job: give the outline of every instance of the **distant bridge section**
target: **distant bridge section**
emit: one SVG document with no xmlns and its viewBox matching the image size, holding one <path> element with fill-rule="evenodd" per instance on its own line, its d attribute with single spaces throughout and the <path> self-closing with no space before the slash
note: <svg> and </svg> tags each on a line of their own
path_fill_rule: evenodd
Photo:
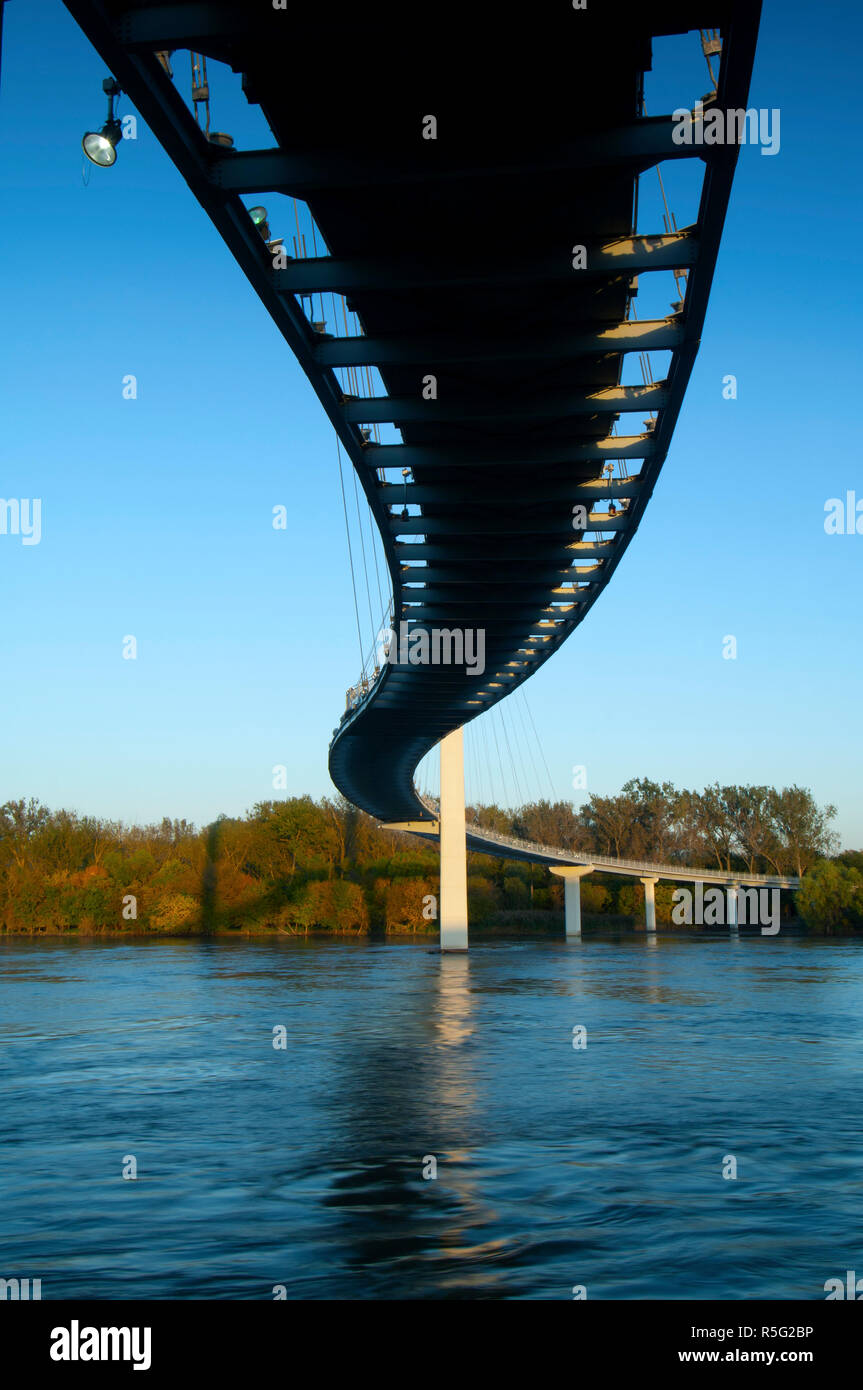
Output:
<svg viewBox="0 0 863 1390">
<path fill-rule="evenodd" d="M 655 930 L 655 883 L 660 880 L 716 886 L 726 890 L 728 901 L 728 924 L 736 927 L 738 898 L 741 889 L 770 890 L 797 890 L 800 885 L 800 877 L 788 875 L 762 875 L 740 870 L 732 871 L 618 858 L 598 854 L 567 851 L 469 824 L 465 835 L 467 848 L 496 857 L 543 865 L 565 880 L 566 934 L 570 937 L 581 935 L 580 878 L 595 870 L 638 879 L 644 885 L 646 925 L 648 930 Z M 440 807 L 433 799 L 417 793 L 427 812 L 436 819 L 387 824 L 384 828 L 406 832 L 425 838 L 437 838 L 440 833 Z"/>
</svg>

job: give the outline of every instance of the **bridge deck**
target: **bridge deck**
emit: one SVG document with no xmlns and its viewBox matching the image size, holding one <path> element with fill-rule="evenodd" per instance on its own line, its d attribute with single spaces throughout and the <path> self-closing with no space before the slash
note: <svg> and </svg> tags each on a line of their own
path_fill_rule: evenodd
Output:
<svg viewBox="0 0 863 1390">
<path fill-rule="evenodd" d="M 611 576 L 639 524 L 665 458 L 699 341 L 738 147 L 675 145 L 670 118 L 641 116 L 641 89 L 654 35 L 717 25 L 724 39 L 717 101 L 735 109 L 746 105 L 760 7 L 756 0 L 656 0 L 652 5 L 539 6 L 515 20 L 483 6 L 476 32 L 467 27 L 468 6 L 443 0 L 428 13 L 393 3 L 310 6 L 146 3 L 141 0 L 65 0 L 218 229 L 304 369 L 357 472 L 382 535 L 390 571 L 396 623 L 483 631 L 486 668 L 481 677 L 454 666 L 387 665 L 365 698 L 343 717 L 330 748 L 330 775 L 350 800 L 385 821 L 428 816 L 412 789 L 415 765 L 441 737 L 487 709 L 531 675 L 580 624 Z M 208 143 L 156 54 L 184 47 L 230 63 L 270 124 L 274 146 L 264 151 L 226 151 Z M 637 175 L 663 159 L 704 158 L 704 184 L 696 224 L 678 234 L 633 235 Z M 292 194 L 306 201 L 326 243 L 317 256 L 276 269 L 240 195 Z M 682 310 L 636 330 L 632 314 L 635 274 L 685 267 L 690 275 Z M 644 331 L 671 350 L 669 375 L 655 390 L 621 392 L 626 358 Z M 344 291 L 361 324 L 361 339 L 315 331 L 300 295 Z M 379 368 L 387 396 L 371 405 L 345 395 L 334 369 L 359 355 Z M 403 443 L 370 443 L 362 427 L 376 419 L 399 426 Z M 603 490 L 600 466 L 607 459 L 635 460 L 630 476 Z M 573 504 L 597 505 L 585 526 L 573 530 Z M 410 519 L 401 520 L 402 468 L 409 468 Z M 424 117 L 437 117 L 437 139 L 422 139 Z M 573 269 L 573 246 L 587 247 L 587 268 Z M 424 400 L 422 384 L 434 376 L 437 397 Z M 618 495 L 621 509 L 613 519 L 604 499 Z M 641 428 L 647 405 L 658 412 L 651 428 Z"/>
<path fill-rule="evenodd" d="M 630 860 L 597 854 L 572 852 L 507 835 L 480 826 L 467 824 L 467 841 L 469 849 L 496 857 L 540 864 L 546 866 L 591 866 L 610 873 L 627 877 L 650 877 L 678 882 L 700 882 L 728 886 L 739 885 L 785 889 L 798 889 L 801 882 L 797 876 L 756 874 L 745 870 L 732 871 L 650 861 Z M 417 794 L 432 822 L 426 831 L 421 821 L 403 823 L 401 827 L 422 838 L 437 839 L 436 820 L 439 808 L 432 799 Z M 392 824 L 388 828 L 399 828 Z"/>
</svg>

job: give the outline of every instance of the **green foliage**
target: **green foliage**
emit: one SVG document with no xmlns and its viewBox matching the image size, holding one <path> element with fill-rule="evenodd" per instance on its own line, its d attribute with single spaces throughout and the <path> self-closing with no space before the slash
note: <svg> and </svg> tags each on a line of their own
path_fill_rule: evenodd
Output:
<svg viewBox="0 0 863 1390">
<path fill-rule="evenodd" d="M 500 906 L 500 898 L 495 886 L 491 880 L 480 875 L 472 875 L 468 882 L 468 908 L 469 920 L 478 926 L 489 920 Z"/>
<path fill-rule="evenodd" d="M 617 909 L 620 914 L 643 920 L 644 916 L 644 892 L 641 884 L 627 882 L 620 889 L 617 895 Z"/>
<path fill-rule="evenodd" d="M 386 932 L 429 932 L 437 930 L 437 914 L 428 916 L 429 908 L 437 905 L 437 884 L 427 880 L 401 877 L 390 884 L 385 893 L 384 925 Z M 434 904 L 423 901 L 434 897 Z"/>
<path fill-rule="evenodd" d="M 389 877 L 421 877 L 430 872 L 437 873 L 437 853 L 436 848 L 426 853 L 419 853 L 407 851 L 401 851 L 391 856 L 386 866 L 386 872 Z"/>
<path fill-rule="evenodd" d="M 62 810 L 53 812 L 33 799 L 10 800 L 0 807 L 0 929 L 9 932 L 207 933 L 239 930 L 282 932 L 435 932 L 437 918 L 423 915 L 423 898 L 438 896 L 438 847 L 386 829 L 344 801 L 303 796 L 259 803 L 243 818 L 220 817 L 200 831 L 184 820 L 165 818 L 156 825 L 127 827 Z M 831 862 L 833 807 L 819 808 L 805 788 L 712 786 L 699 793 L 636 777 L 615 796 L 590 795 L 578 809 L 566 802 L 537 801 L 510 813 L 497 806 L 469 808 L 468 819 L 538 842 L 580 852 L 762 872 L 807 873 L 797 901 L 815 931 L 863 930 L 857 889 L 863 877 L 863 852 L 847 852 Z M 559 913 L 563 907 L 563 882 L 539 867 L 469 852 L 469 915 L 474 926 L 498 922 L 502 916 Z M 643 920 L 642 888 L 599 872 L 581 882 L 582 906 L 586 914 L 616 913 Z M 660 882 L 656 891 L 657 920 L 670 922 L 672 885 Z M 124 899 L 136 900 L 136 916 L 124 915 Z"/>
<path fill-rule="evenodd" d="M 200 905 L 197 899 L 189 895 L 180 893 L 169 893 L 159 899 L 148 915 L 149 924 L 154 931 L 175 932 L 190 928 L 191 925 L 200 914 Z"/>
<path fill-rule="evenodd" d="M 820 861 L 804 878 L 796 896 L 797 907 L 805 923 L 817 933 L 830 935 L 863 928 L 863 871 L 839 861 Z"/>
<path fill-rule="evenodd" d="M 581 905 L 583 913 L 596 914 L 609 912 L 612 908 L 612 901 L 611 894 L 606 886 L 582 879 L 580 890 Z"/>
<path fill-rule="evenodd" d="M 346 933 L 359 933 L 367 930 L 369 923 L 368 907 L 361 889 L 358 885 L 342 880 L 318 880 L 308 884 L 297 914 L 299 920 L 307 927 Z"/>
<path fill-rule="evenodd" d="M 503 877 L 503 896 L 505 908 L 515 910 L 527 907 L 530 900 L 530 887 L 521 876 L 510 874 Z"/>
</svg>

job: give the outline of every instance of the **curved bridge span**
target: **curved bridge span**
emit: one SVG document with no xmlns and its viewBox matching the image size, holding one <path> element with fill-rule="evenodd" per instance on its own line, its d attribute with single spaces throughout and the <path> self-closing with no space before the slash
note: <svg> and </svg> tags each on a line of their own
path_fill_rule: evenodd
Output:
<svg viewBox="0 0 863 1390">
<path fill-rule="evenodd" d="M 393 497 L 383 529 L 393 577 L 394 627 L 484 635 L 484 673 L 450 665 L 410 664 L 403 651 L 382 664 L 369 690 L 343 717 L 330 748 L 330 775 L 351 801 L 385 821 L 427 818 L 414 786 L 416 764 L 439 740 L 483 713 L 529 678 L 579 625 L 608 583 L 640 523 L 665 458 L 699 342 L 735 163 L 736 145 L 702 161 L 704 177 L 697 219 L 690 227 L 635 233 L 638 176 L 665 159 L 693 156 L 694 147 L 674 143 L 669 117 L 639 118 L 641 83 L 654 33 L 700 24 L 697 4 L 647 7 L 615 34 L 598 25 L 565 44 L 569 76 L 539 102 L 527 92 L 516 119 L 468 180 L 461 146 L 437 151 L 434 208 L 424 190 L 402 185 L 394 201 L 372 211 L 376 242 L 393 234 L 422 258 L 394 274 L 398 293 L 385 293 L 394 271 L 379 268 L 380 281 L 351 290 L 372 343 L 356 348 L 377 362 L 391 399 L 381 403 L 379 418 L 398 423 L 404 443 L 366 448 L 363 463 L 383 468 L 377 498 Z M 720 106 L 745 107 L 757 28 L 757 7 L 729 5 L 723 11 L 723 60 L 716 97 Z M 663 269 L 686 273 L 686 294 L 667 318 L 643 321 L 634 317 L 638 278 Z M 650 345 L 671 353 L 665 380 L 632 386 L 634 355 Z M 529 226 L 519 225 L 517 248 L 503 231 L 512 221 L 514 199 L 529 209 Z M 430 371 L 438 384 L 437 400 L 420 400 L 420 374 Z M 419 147 L 402 170 L 419 179 L 428 159 Z M 513 96 L 497 91 L 488 97 L 491 109 L 505 109 Z M 573 266 L 575 246 L 584 247 L 584 269 Z M 416 514 L 398 516 L 403 500 L 416 505 Z"/>
<path fill-rule="evenodd" d="M 574 631 L 606 587 L 641 521 L 669 448 L 699 343 L 738 153 L 738 144 L 683 143 L 674 114 L 644 114 L 643 85 L 655 38 L 714 26 L 721 37 L 712 103 L 726 111 L 746 108 L 760 13 L 759 0 L 657 0 L 649 5 L 537 5 L 517 18 L 444 0 L 425 13 L 391 2 L 322 6 L 93 0 L 65 2 L 204 207 L 304 370 L 355 469 L 380 532 L 391 580 L 393 629 L 408 638 L 422 629 L 482 639 L 482 663 L 413 661 L 404 648 L 381 663 L 342 716 L 329 749 L 330 776 L 347 799 L 384 822 L 435 822 L 413 783 L 422 756 L 526 681 Z M 273 135 L 267 148 L 240 151 L 218 145 L 199 126 L 173 80 L 171 57 L 183 49 L 230 64 Z M 638 217 L 639 177 L 656 165 L 692 160 L 704 176 L 695 221 L 642 229 Z M 275 256 L 243 200 L 270 194 L 304 200 L 324 246 Z M 638 278 L 673 270 L 679 296 L 659 319 L 637 318 Z M 323 294 L 342 297 L 359 330 L 316 321 L 310 308 Z M 382 390 L 359 395 L 338 372 L 374 371 Z M 663 380 L 654 380 L 643 355 L 654 350 L 670 356 Z"/>
</svg>

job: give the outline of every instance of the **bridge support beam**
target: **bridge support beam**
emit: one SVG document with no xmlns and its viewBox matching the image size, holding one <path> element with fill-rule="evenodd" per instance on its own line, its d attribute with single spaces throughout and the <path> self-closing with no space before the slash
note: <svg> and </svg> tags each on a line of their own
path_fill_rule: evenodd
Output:
<svg viewBox="0 0 863 1390">
<path fill-rule="evenodd" d="M 655 899 L 655 885 L 658 880 L 654 877 L 641 877 L 640 881 L 644 887 L 646 932 L 655 934 L 656 928 Z"/>
<path fill-rule="evenodd" d="M 440 743 L 440 947 L 442 952 L 465 952 L 468 948 L 467 878 L 463 738 L 463 729 L 459 728 L 444 737 Z"/>
<path fill-rule="evenodd" d="M 581 910 L 580 881 L 583 876 L 594 871 L 594 865 L 585 866 L 552 866 L 551 873 L 564 879 L 565 929 L 566 940 L 581 938 Z"/>
<path fill-rule="evenodd" d="M 727 914 L 727 925 L 731 930 L 736 932 L 738 929 L 738 902 L 739 884 L 732 884 L 726 888 Z"/>
</svg>

